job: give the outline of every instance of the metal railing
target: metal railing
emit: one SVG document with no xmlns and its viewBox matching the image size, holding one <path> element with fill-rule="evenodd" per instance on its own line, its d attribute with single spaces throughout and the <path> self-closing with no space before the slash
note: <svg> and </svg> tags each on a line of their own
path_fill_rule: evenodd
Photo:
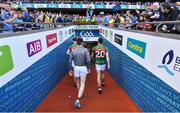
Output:
<svg viewBox="0 0 180 113">
<path fill-rule="evenodd" d="M 10 30 L 17 30 L 17 32 L 20 31 L 26 31 L 35 30 L 46 29 L 50 29 L 64 26 L 73 25 L 75 24 L 71 22 L 65 23 L 43 23 L 27 22 L 4 22 L 0 21 L 0 25 L 6 24 L 7 25 L 14 25 L 15 27 Z M 161 25 L 166 24 L 166 25 L 169 24 L 180 25 L 180 20 L 176 20 L 178 21 L 163 21 L 147 22 L 131 23 L 114 23 L 115 26 L 115 24 L 119 26 L 124 26 L 124 27 L 121 28 L 125 29 L 125 25 L 125 24 L 129 24 L 131 26 L 129 26 L 130 28 L 135 25 L 139 24 L 143 25 L 144 24 L 148 24 L 155 25 L 156 29 L 155 27 L 155 32 L 159 32 L 160 29 L 159 28 Z M 8 30 L 10 29 L 4 29 L 0 28 L 0 31 Z M 114 26 L 112 26 L 115 28 L 118 28 Z M 133 30 L 135 29 L 130 29 Z"/>
<path fill-rule="evenodd" d="M 6 28 L 0 28 L 0 32 L 8 32 L 12 31 L 13 32 L 26 31 L 37 30 L 46 29 L 50 29 L 60 27 L 71 25 L 73 24 L 71 22 L 65 23 L 42 23 L 38 22 L 40 23 L 32 22 L 6 22 L 0 21 L 0 25 L 6 25 Z"/>
<path fill-rule="evenodd" d="M 155 25 L 156 24 L 155 28 L 155 32 L 159 32 L 159 27 L 163 25 L 174 24 L 176 27 L 176 25 L 180 25 L 180 20 L 176 20 L 178 21 L 159 21 L 149 22 L 145 22 L 131 23 L 114 23 L 114 25 L 123 26 L 124 26 L 124 29 L 126 24 L 127 24 L 131 25 L 128 27 L 132 28 L 131 27 L 138 24 L 144 25 L 142 24 L 148 24 Z M 112 26 L 116 28 L 118 27 Z"/>
</svg>

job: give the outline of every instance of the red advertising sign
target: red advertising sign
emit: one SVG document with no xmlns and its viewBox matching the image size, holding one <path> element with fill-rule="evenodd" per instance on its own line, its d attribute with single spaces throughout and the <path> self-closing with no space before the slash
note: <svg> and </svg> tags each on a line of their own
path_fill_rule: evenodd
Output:
<svg viewBox="0 0 180 113">
<path fill-rule="evenodd" d="M 49 47 L 55 44 L 56 42 L 57 44 L 57 34 L 55 33 L 51 34 L 46 36 L 47 47 Z"/>
</svg>

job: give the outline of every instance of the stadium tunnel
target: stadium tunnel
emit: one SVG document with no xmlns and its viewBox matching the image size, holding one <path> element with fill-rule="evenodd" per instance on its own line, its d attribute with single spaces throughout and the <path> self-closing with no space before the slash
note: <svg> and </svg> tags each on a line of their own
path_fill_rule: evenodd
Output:
<svg viewBox="0 0 180 113">
<path fill-rule="evenodd" d="M 180 82 L 180 53 L 178 45 L 180 45 L 179 36 L 171 34 L 151 33 L 140 31 L 132 31 L 122 30 L 100 26 L 70 26 L 56 29 L 39 31 L 32 31 L 28 33 L 24 33 L 8 34 L 0 36 L 0 105 L 0 112 L 29 112 L 33 111 L 40 112 L 81 111 L 100 111 L 105 112 L 109 111 L 124 112 L 180 112 Z M 91 36 L 85 36 L 86 41 L 85 46 L 91 48 L 98 43 L 94 40 L 98 37 L 104 38 L 104 43 L 109 49 L 111 64 L 111 69 L 106 72 L 106 86 L 100 96 L 96 90 L 96 73 L 93 65 L 91 75 L 88 75 L 84 98 L 82 100 L 83 109 L 78 110 L 74 109 L 73 104 L 76 97 L 76 88 L 73 87 L 71 78 L 67 75 L 68 69 L 68 56 L 66 52 L 71 43 L 74 36 L 82 35 L 81 32 L 92 32 Z"/>
</svg>

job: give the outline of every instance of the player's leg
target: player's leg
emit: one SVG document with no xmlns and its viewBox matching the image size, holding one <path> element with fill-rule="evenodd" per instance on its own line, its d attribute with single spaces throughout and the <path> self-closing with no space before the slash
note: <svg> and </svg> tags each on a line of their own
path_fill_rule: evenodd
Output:
<svg viewBox="0 0 180 113">
<path fill-rule="evenodd" d="M 80 86 L 78 94 L 78 98 L 81 98 L 82 97 L 84 93 L 85 85 L 86 81 L 87 73 L 83 73 L 85 74 L 81 75 L 80 80 Z"/>
<path fill-rule="evenodd" d="M 102 93 L 101 82 L 101 66 L 96 64 L 97 78 L 98 92 L 100 95 Z"/>
<path fill-rule="evenodd" d="M 101 85 L 104 86 L 106 84 L 104 83 L 105 77 L 105 73 L 104 75 L 106 66 L 104 63 L 102 66 L 101 64 Z"/>
<path fill-rule="evenodd" d="M 80 87 L 80 71 L 79 66 L 74 66 L 74 77 L 73 78 L 75 79 L 76 83 L 75 83 L 78 90 Z"/>
<path fill-rule="evenodd" d="M 104 86 L 105 85 L 104 80 L 105 76 L 104 75 L 104 71 L 101 71 L 101 85 Z"/>
<path fill-rule="evenodd" d="M 85 67 L 80 67 L 79 73 L 80 75 L 80 80 L 79 78 L 80 82 L 80 86 L 78 92 L 78 96 L 75 102 L 74 106 L 77 108 L 81 108 L 80 99 L 83 95 L 84 93 L 85 86 L 87 73 L 87 68 Z"/>
<path fill-rule="evenodd" d="M 76 82 L 77 79 L 73 73 L 73 86 L 76 87 L 77 84 L 77 82 Z M 74 61 L 72 61 L 72 68 L 73 68 L 73 71 L 74 71 L 74 67 L 75 65 L 74 65 Z M 73 72 L 74 73 L 74 72 Z"/>
<path fill-rule="evenodd" d="M 79 91 L 80 85 L 80 77 L 75 77 L 76 81 L 76 87 Z"/>
</svg>

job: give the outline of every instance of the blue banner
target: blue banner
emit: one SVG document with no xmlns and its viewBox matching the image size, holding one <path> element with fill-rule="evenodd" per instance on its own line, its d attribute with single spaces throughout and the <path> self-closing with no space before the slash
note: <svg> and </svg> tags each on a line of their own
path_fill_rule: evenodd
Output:
<svg viewBox="0 0 180 113">
<path fill-rule="evenodd" d="M 74 8 L 78 8 L 80 9 L 85 8 L 89 8 L 91 5 L 92 9 L 113 9 L 115 11 L 119 11 L 121 9 L 145 9 L 145 6 L 143 5 L 114 5 L 94 4 L 95 5 L 87 4 L 30 4 L 32 3 L 28 4 L 14 4 L 12 2 L 11 6 L 13 7 L 24 8 L 24 7 L 29 8 L 67 8 L 69 9 Z"/>
<path fill-rule="evenodd" d="M 121 9 L 128 9 L 128 5 L 121 5 Z"/>
<path fill-rule="evenodd" d="M 47 8 L 58 8 L 58 4 L 47 4 Z"/>
<path fill-rule="evenodd" d="M 103 5 L 95 4 L 94 7 L 96 9 L 106 9 L 106 5 L 101 4 Z"/>
<path fill-rule="evenodd" d="M 83 5 L 81 4 L 71 4 L 71 8 L 83 8 Z"/>
<path fill-rule="evenodd" d="M 24 8 L 24 7 L 29 8 L 34 8 L 34 4 L 19 4 L 19 7 Z"/>
</svg>

